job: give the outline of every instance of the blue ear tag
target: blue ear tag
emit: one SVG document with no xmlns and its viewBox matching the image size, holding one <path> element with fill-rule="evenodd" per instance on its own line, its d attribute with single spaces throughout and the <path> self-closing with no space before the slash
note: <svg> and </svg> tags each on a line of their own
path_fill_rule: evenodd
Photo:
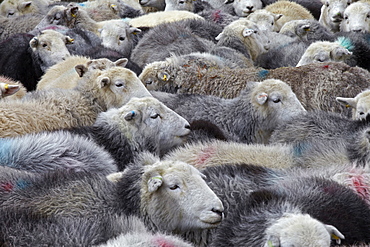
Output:
<svg viewBox="0 0 370 247">
<path fill-rule="evenodd" d="M 132 117 L 134 117 L 136 113 L 134 112 L 136 111 L 131 111 Z"/>
</svg>

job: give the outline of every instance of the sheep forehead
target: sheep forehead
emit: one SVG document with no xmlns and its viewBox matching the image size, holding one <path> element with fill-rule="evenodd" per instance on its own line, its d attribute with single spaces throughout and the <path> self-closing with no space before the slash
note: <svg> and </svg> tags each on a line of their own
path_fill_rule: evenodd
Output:
<svg viewBox="0 0 370 247">
<path fill-rule="evenodd" d="M 158 162 L 151 167 L 151 169 L 154 169 L 160 171 L 160 175 L 165 176 L 170 174 L 177 175 L 182 177 L 186 177 L 195 175 L 199 175 L 200 177 L 200 172 L 195 168 L 185 162 L 168 160 L 166 160 Z"/>
<path fill-rule="evenodd" d="M 370 9 L 370 4 L 366 3 L 358 2 L 356 2 L 351 4 L 345 9 L 344 14 L 353 14 L 360 15 L 364 13 L 367 13 Z"/>
<path fill-rule="evenodd" d="M 357 95 L 356 96 L 355 98 L 357 101 L 367 99 L 365 100 L 370 100 L 370 90 L 366 90 L 362 92 Z"/>
<path fill-rule="evenodd" d="M 290 94 L 292 91 L 289 85 L 282 81 L 274 79 L 267 79 L 269 80 L 265 80 L 258 84 L 255 88 L 255 92 L 263 92 L 267 93 L 276 92 L 281 92 L 285 94 Z"/>
</svg>

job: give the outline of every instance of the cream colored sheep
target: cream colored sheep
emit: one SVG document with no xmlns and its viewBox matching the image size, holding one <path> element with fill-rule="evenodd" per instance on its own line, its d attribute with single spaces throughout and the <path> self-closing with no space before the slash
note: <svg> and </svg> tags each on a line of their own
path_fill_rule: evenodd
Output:
<svg viewBox="0 0 370 247">
<path fill-rule="evenodd" d="M 348 108 L 352 108 L 352 114 L 353 112 L 352 118 L 355 119 L 365 119 L 368 115 L 370 112 L 370 90 L 368 89 L 367 89 L 358 94 L 354 97 L 347 97 L 349 98 L 343 97 L 336 97 L 336 101 L 344 105 Z"/>
<path fill-rule="evenodd" d="M 315 19 L 313 15 L 304 7 L 301 5 L 294 2 L 282 0 L 276 2 L 266 6 L 264 9 L 272 13 L 277 14 L 282 14 L 282 17 L 277 20 L 276 22 L 276 26 L 279 31 L 283 25 L 287 22 L 292 20 L 309 19 Z"/>
</svg>

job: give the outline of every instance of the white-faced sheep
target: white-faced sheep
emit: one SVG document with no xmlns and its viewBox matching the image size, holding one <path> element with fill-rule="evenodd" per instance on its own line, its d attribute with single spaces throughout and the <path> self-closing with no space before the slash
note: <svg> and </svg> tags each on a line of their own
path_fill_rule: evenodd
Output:
<svg viewBox="0 0 370 247">
<path fill-rule="evenodd" d="M 296 66 L 298 67 L 304 65 L 312 63 L 343 62 L 353 54 L 350 51 L 337 42 L 318 41 L 309 45 L 299 61 Z"/>
<path fill-rule="evenodd" d="M 239 96 L 233 99 L 223 99 L 218 97 L 207 95 L 170 94 L 161 92 L 152 91 L 153 96 L 157 98 L 169 107 L 189 121 L 201 119 L 210 121 L 220 127 L 227 137 L 233 140 L 249 143 L 264 143 L 268 142 L 269 136 L 275 127 L 294 115 L 306 112 L 289 86 L 282 81 L 272 79 L 259 82 L 248 82 L 245 89 L 241 92 Z"/>
<path fill-rule="evenodd" d="M 117 172 L 117 166 L 110 154 L 101 147 L 86 138 L 71 134 L 67 132 L 58 132 L 51 134 L 44 132 L 41 133 L 25 135 L 12 138 L 0 138 L 0 144 L 1 148 L 0 165 L 31 172 L 39 173 L 48 172 L 60 169 L 68 170 L 77 172 L 86 171 L 91 171 L 105 175 L 107 175 L 113 172 Z"/>
<path fill-rule="evenodd" d="M 259 9 L 262 9 L 263 5 L 261 0 L 225 0 L 224 4 L 228 4 L 232 3 L 234 13 L 232 13 L 240 17 L 246 17 L 250 15 L 252 13 Z"/>
<path fill-rule="evenodd" d="M 6 196 L 2 197 L 0 203 L 3 209 L 9 209 L 14 208 L 14 201 L 22 201 L 21 205 L 17 206 L 18 210 L 27 210 L 32 214 L 50 218 L 54 216 L 73 217 L 95 217 L 99 215 L 105 216 L 121 214 L 126 215 L 134 215 L 140 217 L 151 231 L 158 231 L 175 234 L 183 234 L 194 231 L 195 232 L 217 227 L 223 219 L 223 206 L 220 200 L 204 181 L 203 176 L 197 169 L 183 162 L 171 161 L 145 160 L 132 165 L 122 172 L 118 182 L 111 182 L 104 176 L 88 173 L 57 172 L 44 174 L 32 179 L 23 180 L 26 185 L 21 189 L 12 189 Z M 115 222 L 106 222 L 111 225 Z"/>
<path fill-rule="evenodd" d="M 275 26 L 275 22 L 283 16 L 280 14 L 276 14 L 269 12 L 264 9 L 260 9 L 255 11 L 249 15 L 248 15 L 247 19 L 259 25 L 260 30 L 275 31 L 279 31 L 277 27 Z"/>
<path fill-rule="evenodd" d="M 275 24 L 278 31 L 279 30 L 280 30 L 283 25 L 287 22 L 292 20 L 307 19 L 315 19 L 313 16 L 306 8 L 299 4 L 291 1 L 285 1 L 281 0 L 268 5 L 264 8 L 264 9 L 272 13 L 277 14 L 282 14 L 282 17 L 277 20 Z"/>
<path fill-rule="evenodd" d="M 345 10 L 343 15 L 344 19 L 341 23 L 340 27 L 340 31 L 349 32 L 360 32 L 364 33 L 370 31 L 370 3 L 366 2 L 362 2 L 360 1 L 349 5 Z"/>
<path fill-rule="evenodd" d="M 113 67 L 107 70 L 94 70 L 94 73 L 90 73 L 86 76 L 82 76 L 77 86 L 72 89 L 57 89 L 41 90 L 27 93 L 20 101 L 3 102 L 1 105 L 1 116 L 2 122 L 1 131 L 2 137 L 8 137 L 33 132 L 37 132 L 45 130 L 53 130 L 70 127 L 87 125 L 91 125 L 95 122 L 97 115 L 101 112 L 113 107 L 120 107 L 132 97 L 136 97 L 151 96 L 142 83 L 133 72 L 125 68 L 119 67 Z M 82 66 L 80 72 L 82 74 L 88 69 Z"/>
<path fill-rule="evenodd" d="M 0 15 L 5 17 L 10 18 L 16 17 L 20 15 L 31 14 L 45 14 L 46 11 L 47 13 L 47 7 L 50 3 L 50 1 L 46 0 L 34 0 L 30 1 L 24 0 L 5 0 L 0 3 Z"/>
<path fill-rule="evenodd" d="M 159 156 L 162 156 L 174 147 L 181 145 L 185 142 L 187 137 L 190 132 L 190 126 L 188 122 L 156 99 L 152 97 L 144 97 L 142 98 L 133 98 L 123 106 L 119 108 L 112 108 L 106 112 L 100 113 L 95 123 L 91 126 L 81 127 L 67 130 L 75 134 L 85 136 L 94 142 L 105 148 L 113 157 L 116 161 L 119 170 L 123 170 L 126 165 L 134 160 L 138 153 L 145 151 L 149 151 Z"/>
<path fill-rule="evenodd" d="M 352 108 L 352 113 L 353 111 L 352 118 L 355 119 L 365 119 L 370 112 L 370 101 L 369 103 L 370 97 L 370 90 L 364 90 L 358 94 L 354 97 L 347 98 L 345 97 L 336 97 L 337 101 L 342 104 L 346 107 L 348 107 Z"/>
<path fill-rule="evenodd" d="M 318 20 L 320 16 L 321 12 L 321 8 L 322 4 L 321 0 L 290 0 L 293 2 L 297 3 L 301 5 L 310 11 L 311 14 Z M 279 1 L 277 0 L 262 0 L 262 1 L 265 7 L 266 6 L 273 3 Z"/>
<path fill-rule="evenodd" d="M 64 59 L 70 54 L 65 45 L 73 41 L 67 36 L 52 30 L 44 30 L 41 34 L 34 37 L 32 35 L 22 34 L 12 36 L 12 38 L 3 41 L 0 46 L 0 74 L 21 82 L 25 86 L 28 91 L 35 89 L 37 82 L 47 68 Z"/>
<path fill-rule="evenodd" d="M 126 58 L 117 60 L 116 62 L 113 62 L 108 59 L 104 58 L 98 59 L 91 59 L 87 57 L 79 56 L 69 56 L 68 58 L 50 67 L 45 73 L 37 84 L 37 90 L 41 90 L 53 88 L 57 88 L 70 89 L 76 87 L 81 76 L 86 76 L 86 73 L 92 73 L 91 71 L 96 69 L 101 70 L 109 69 L 109 68 L 117 66 L 125 67 L 128 61 Z M 79 73 L 79 69 L 84 69 L 83 73 Z"/>
<path fill-rule="evenodd" d="M 244 18 L 242 18 L 227 25 L 223 30 L 216 38 L 218 46 L 225 46 L 233 48 L 243 53 L 246 57 L 250 58 L 254 61 L 259 54 L 266 52 L 269 48 L 269 40 L 267 35 L 258 28 L 257 24 Z"/>
<path fill-rule="evenodd" d="M 321 14 L 319 20 L 320 24 L 321 24 L 326 27 L 331 31 L 334 32 L 338 32 L 340 29 L 340 25 L 343 19 L 343 13 L 346 8 L 354 1 L 352 0 L 322 0 L 323 5 L 321 9 Z"/>
</svg>

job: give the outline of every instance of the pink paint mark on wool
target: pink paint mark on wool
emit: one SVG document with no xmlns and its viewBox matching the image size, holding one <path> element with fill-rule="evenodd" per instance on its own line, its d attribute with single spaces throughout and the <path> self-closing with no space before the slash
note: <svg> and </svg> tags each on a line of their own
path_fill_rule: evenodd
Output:
<svg viewBox="0 0 370 247">
<path fill-rule="evenodd" d="M 206 148 L 197 156 L 196 164 L 194 165 L 198 168 L 201 168 L 206 165 L 207 165 L 207 161 L 216 153 L 216 148 L 212 146 L 210 146 Z"/>
<path fill-rule="evenodd" d="M 155 245 L 155 246 L 160 247 L 176 247 L 173 243 L 164 237 L 160 236 L 158 236 L 156 237 L 152 240 L 152 243 L 156 244 Z"/>
<path fill-rule="evenodd" d="M 212 13 L 212 19 L 215 23 L 216 22 L 220 21 L 221 17 L 221 10 L 216 10 L 216 11 Z"/>
<path fill-rule="evenodd" d="M 349 176 L 351 183 L 351 188 L 363 199 L 369 204 L 370 204 L 370 175 L 365 173 L 366 174 L 360 173 L 362 174 L 350 173 Z"/>
<path fill-rule="evenodd" d="M 5 191 L 9 192 L 14 188 L 13 184 L 9 182 L 4 182 L 6 183 L 1 183 L 0 186 L 1 189 Z"/>
</svg>

